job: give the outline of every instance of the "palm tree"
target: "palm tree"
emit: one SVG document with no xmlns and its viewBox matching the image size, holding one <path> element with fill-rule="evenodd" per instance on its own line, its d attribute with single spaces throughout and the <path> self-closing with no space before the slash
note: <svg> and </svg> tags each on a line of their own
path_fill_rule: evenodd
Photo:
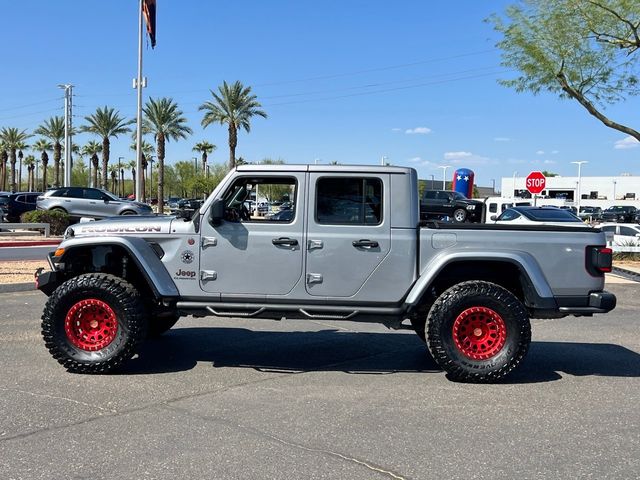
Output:
<svg viewBox="0 0 640 480">
<path fill-rule="evenodd" d="M 118 185 L 118 175 L 119 169 L 117 165 L 110 165 L 108 168 L 111 178 L 111 187 L 110 191 L 116 195 L 118 195 L 117 191 Z"/>
<path fill-rule="evenodd" d="M 141 184 L 142 198 L 135 200 L 144 202 L 146 199 L 146 184 L 145 177 L 147 169 L 148 164 L 148 160 L 153 153 L 153 147 L 150 143 L 143 139 L 141 144 L 142 146 L 142 163 L 141 180 Z M 136 138 L 136 132 L 134 131 L 132 135 L 133 139 L 133 143 L 130 145 L 130 149 L 135 152 L 137 151 Z M 135 177 L 134 180 L 134 193 L 135 195 L 136 186 Z"/>
<path fill-rule="evenodd" d="M 143 120 L 142 129 L 142 133 L 146 134 L 150 133 L 154 135 L 157 145 L 156 149 L 158 161 L 158 212 L 163 214 L 164 202 L 164 173 L 165 141 L 176 140 L 186 137 L 193 132 L 186 124 L 186 119 L 176 103 L 170 98 L 166 98 L 157 99 L 157 101 L 150 97 L 143 110 L 145 115 Z"/>
<path fill-rule="evenodd" d="M 18 150 L 18 161 L 19 165 L 18 170 L 18 191 L 22 191 L 22 168 L 23 160 L 24 156 L 23 151 L 30 147 L 23 141 L 24 142 L 21 142 L 16 146 Z"/>
<path fill-rule="evenodd" d="M 228 140 L 230 152 L 229 167 L 235 168 L 235 151 L 237 144 L 237 134 L 239 129 L 244 129 L 246 133 L 250 131 L 250 122 L 252 117 L 257 116 L 267 118 L 267 114 L 260 109 L 261 105 L 251 93 L 251 87 L 244 87 L 241 82 L 236 81 L 230 87 L 225 80 L 222 86 L 218 87 L 219 95 L 211 90 L 214 101 L 207 101 L 198 108 L 206 112 L 201 122 L 204 128 L 213 123 L 226 124 L 228 128 Z"/>
<path fill-rule="evenodd" d="M 133 195 L 135 195 L 136 189 L 136 173 L 137 161 L 135 160 L 130 160 L 126 165 L 126 167 L 130 169 L 132 177 L 132 181 Z"/>
<path fill-rule="evenodd" d="M 208 154 L 210 154 L 217 149 L 216 145 L 203 140 L 194 145 L 192 151 L 202 153 L 202 173 L 206 175 L 206 171 Z"/>
<path fill-rule="evenodd" d="M 82 147 L 81 151 L 83 155 L 88 156 L 91 166 L 92 171 L 91 174 L 91 187 L 97 187 L 98 183 L 98 167 L 99 159 L 98 155 L 102 150 L 102 145 L 98 142 L 94 140 L 90 140 Z"/>
<path fill-rule="evenodd" d="M 6 169 L 8 158 L 7 149 L 3 142 L 2 142 L 0 138 L 0 191 L 6 191 L 6 179 L 7 175 L 6 173 Z"/>
<path fill-rule="evenodd" d="M 110 138 L 113 137 L 117 138 L 117 136 L 132 131 L 128 126 L 135 121 L 132 119 L 128 120 L 120 116 L 119 112 L 112 108 L 105 106 L 102 110 L 99 106 L 93 115 L 87 116 L 84 119 L 89 123 L 81 128 L 81 132 L 88 132 L 96 135 L 102 137 L 102 185 L 106 190 L 107 186 L 108 165 L 110 153 Z"/>
<path fill-rule="evenodd" d="M 54 186 L 58 187 L 60 184 L 60 164 L 62 149 L 62 145 L 61 143 L 65 135 L 65 124 L 63 116 L 54 116 L 47 120 L 34 131 L 35 134 L 43 136 L 47 138 L 53 142 L 54 166 Z M 43 184 L 46 190 L 46 181 Z M 46 172 L 44 177 L 46 180 Z"/>
<path fill-rule="evenodd" d="M 26 130 L 21 131 L 14 127 L 5 128 L 0 129 L 0 138 L 9 151 L 9 159 L 11 166 L 11 174 L 10 178 L 11 192 L 16 192 L 16 151 L 31 135 L 26 133 Z"/>
<path fill-rule="evenodd" d="M 35 191 L 35 180 L 34 176 L 35 164 L 36 160 L 33 155 L 28 155 L 24 160 L 24 164 L 27 170 L 28 177 L 27 180 L 27 186 L 26 191 L 31 191 L 29 192 Z"/>
<path fill-rule="evenodd" d="M 43 172 L 43 176 L 42 191 L 46 191 L 47 187 L 47 169 L 49 158 L 47 152 L 53 149 L 51 142 L 44 138 L 40 138 L 33 144 L 33 150 L 42 152 L 41 155 L 41 160 Z"/>
</svg>

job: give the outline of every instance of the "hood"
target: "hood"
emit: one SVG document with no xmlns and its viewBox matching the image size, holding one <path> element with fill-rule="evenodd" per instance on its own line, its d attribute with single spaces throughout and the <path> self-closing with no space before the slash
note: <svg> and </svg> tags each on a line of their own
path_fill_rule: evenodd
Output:
<svg viewBox="0 0 640 480">
<path fill-rule="evenodd" d="M 122 216 L 114 217 L 99 221 L 82 222 L 71 226 L 64 235 L 66 239 L 70 230 L 73 230 L 73 236 L 99 235 L 118 235 L 125 234 L 141 236 L 142 235 L 166 234 L 170 232 L 171 223 L 175 217 L 159 216 L 148 216 L 128 215 Z"/>
</svg>

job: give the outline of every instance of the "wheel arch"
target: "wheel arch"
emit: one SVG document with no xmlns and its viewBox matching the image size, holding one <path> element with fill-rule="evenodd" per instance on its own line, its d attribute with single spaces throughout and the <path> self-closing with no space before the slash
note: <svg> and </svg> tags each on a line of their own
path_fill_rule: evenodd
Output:
<svg viewBox="0 0 640 480">
<path fill-rule="evenodd" d="M 81 239 L 75 240 L 69 240 L 62 243 L 59 248 L 64 248 L 64 253 L 59 259 L 68 275 L 63 275 L 64 280 L 87 271 L 78 271 L 74 266 L 84 266 L 89 262 L 88 267 L 94 271 L 118 275 L 129 281 L 144 294 L 148 294 L 157 299 L 178 297 L 180 293 L 157 253 L 148 242 L 140 238 L 112 237 L 105 237 L 97 239 L 92 238 L 90 242 Z M 117 269 L 125 258 L 127 262 L 125 276 Z"/>
<path fill-rule="evenodd" d="M 476 280 L 488 281 L 502 286 L 513 293 L 529 308 L 546 310 L 558 308 L 552 292 L 540 267 L 533 257 L 525 252 L 509 253 L 457 252 L 444 255 L 430 262 L 424 269 L 406 298 L 405 303 L 409 308 L 420 305 L 425 302 L 434 293 L 438 295 L 448 288 L 463 281 Z"/>
</svg>

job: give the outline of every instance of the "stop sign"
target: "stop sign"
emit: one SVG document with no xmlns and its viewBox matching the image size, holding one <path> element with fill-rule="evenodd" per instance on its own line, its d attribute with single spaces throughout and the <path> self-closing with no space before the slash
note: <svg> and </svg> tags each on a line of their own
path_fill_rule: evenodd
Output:
<svg viewBox="0 0 640 480">
<path fill-rule="evenodd" d="M 542 192 L 545 188 L 546 184 L 546 178 L 541 172 L 537 171 L 532 171 L 526 178 L 526 182 L 525 184 L 528 191 L 532 194 L 538 194 Z"/>
</svg>

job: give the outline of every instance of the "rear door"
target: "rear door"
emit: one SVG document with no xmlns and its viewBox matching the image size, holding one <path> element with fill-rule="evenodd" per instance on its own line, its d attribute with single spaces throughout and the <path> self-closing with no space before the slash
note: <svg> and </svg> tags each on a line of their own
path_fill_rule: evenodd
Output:
<svg viewBox="0 0 640 480">
<path fill-rule="evenodd" d="M 355 295 L 390 251 L 391 234 L 388 202 L 384 201 L 384 193 L 389 184 L 389 174 L 377 174 L 371 175 L 353 174 L 329 175 L 320 172 L 309 174 L 309 200 L 307 208 L 308 228 L 306 251 L 306 290 L 309 295 L 331 297 L 350 297 Z"/>
</svg>

